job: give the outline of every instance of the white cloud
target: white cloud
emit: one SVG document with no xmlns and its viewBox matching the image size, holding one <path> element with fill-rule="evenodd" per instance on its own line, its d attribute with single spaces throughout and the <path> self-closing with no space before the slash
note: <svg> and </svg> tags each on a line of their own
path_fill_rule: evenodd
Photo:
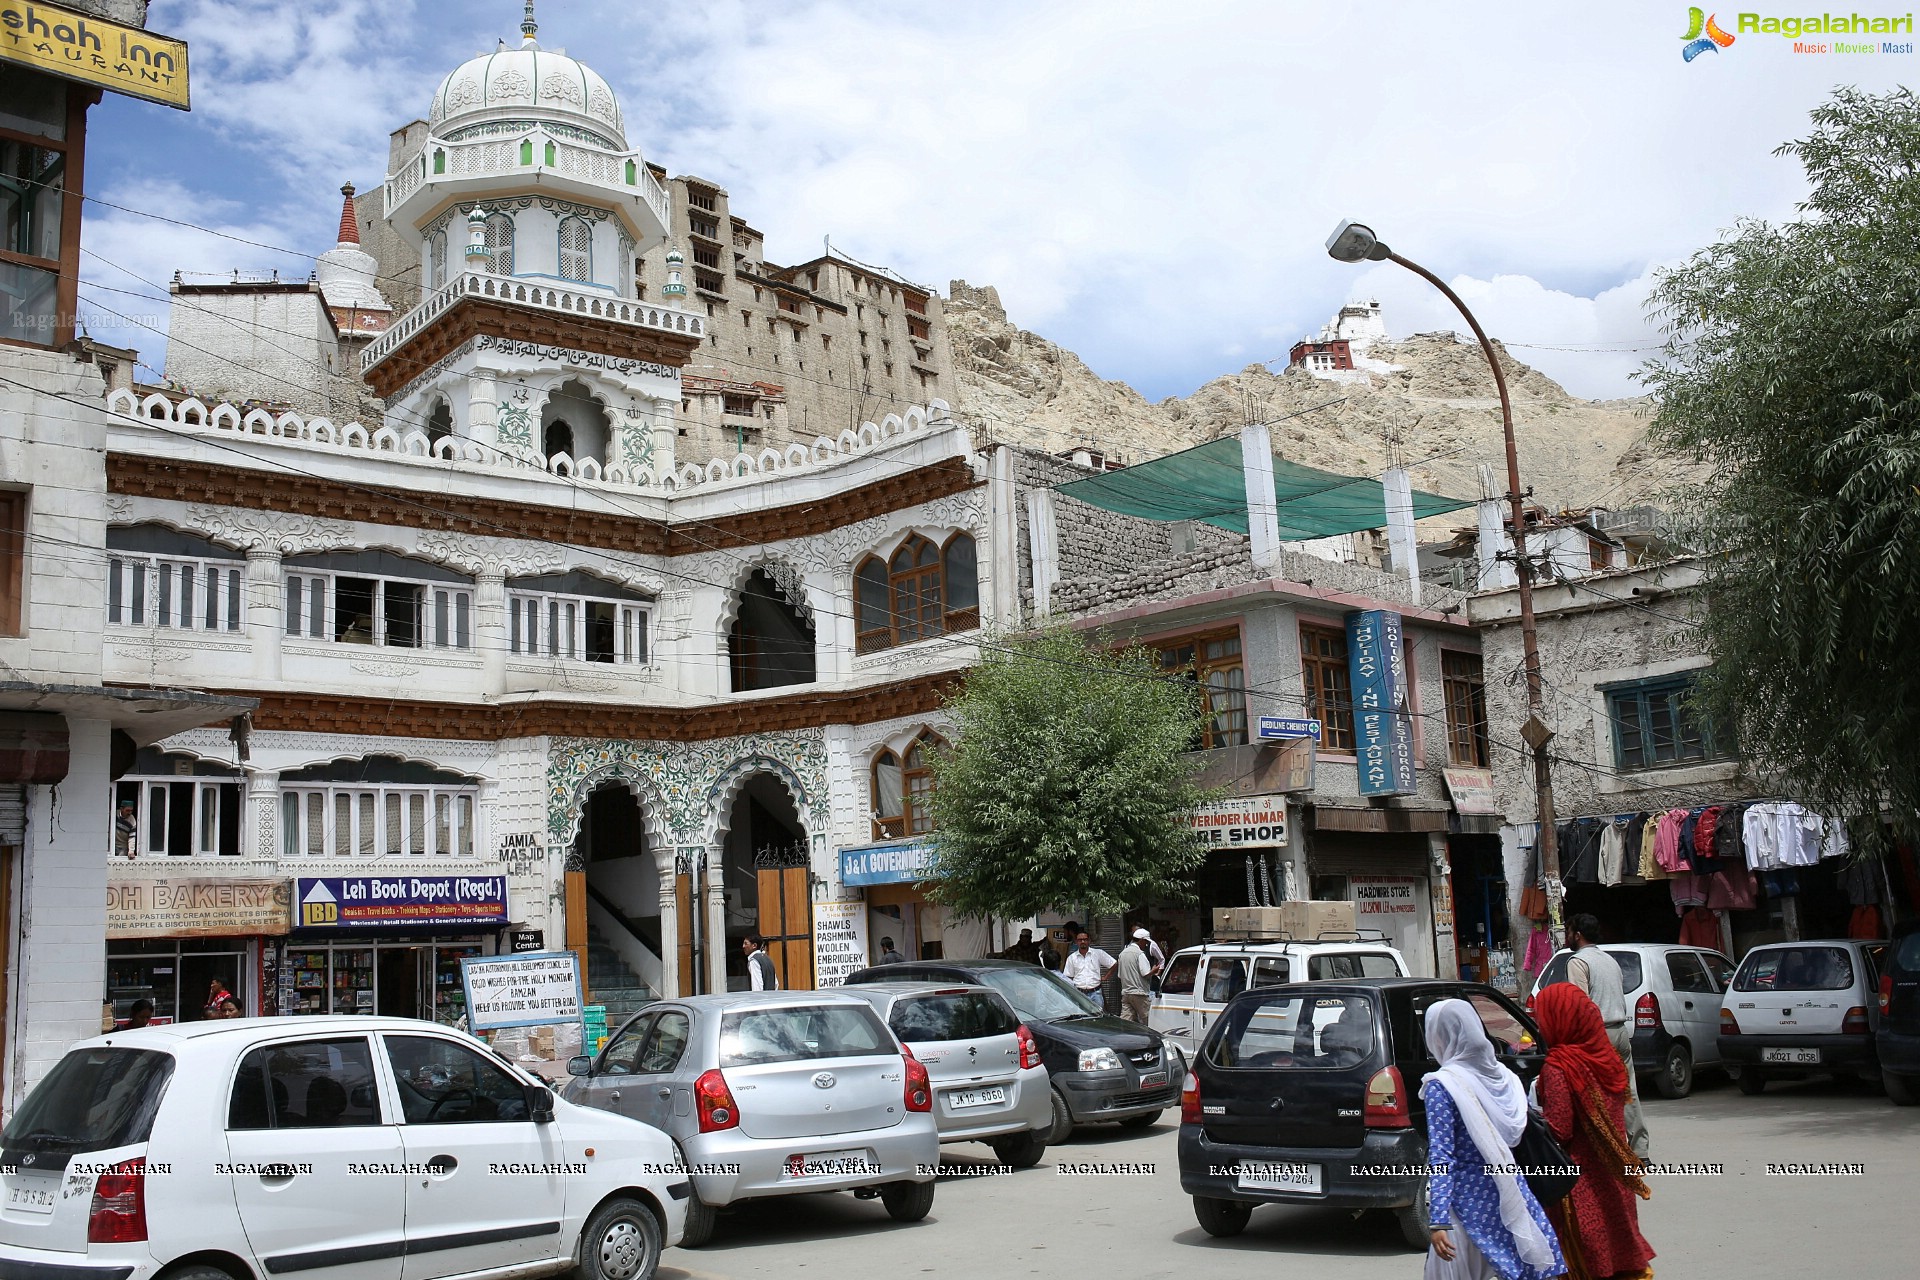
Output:
<svg viewBox="0 0 1920 1280">
<path fill-rule="evenodd" d="M 1644 0 L 1572 11 L 1501 0 L 1464 8 L 1402 0 L 1312 6 L 1258 1 L 1071 0 L 904 6 L 869 0 L 717 0 L 700 6 L 633 6 L 629 0 L 542 0 L 541 41 L 587 58 L 622 94 L 632 142 L 672 169 L 720 180 L 779 260 L 797 261 L 834 246 L 938 287 L 957 277 L 998 285 L 1014 319 L 1078 351 L 1103 375 L 1126 378 L 1151 397 L 1186 391 L 1246 358 L 1274 358 L 1356 292 L 1379 289 L 1395 333 L 1455 324 L 1415 280 L 1368 276 L 1326 260 L 1320 244 L 1340 217 L 1369 219 L 1395 247 L 1469 289 L 1493 332 L 1582 396 L 1622 394 L 1638 354 L 1539 351 L 1537 347 L 1609 345 L 1647 332 L 1638 310 L 1650 263 L 1677 261 L 1740 216 L 1785 217 L 1800 186 L 1795 166 L 1770 155 L 1839 79 L 1881 89 L 1912 73 L 1912 58 L 1796 58 L 1783 42 L 1752 37 L 1688 65 L 1679 56 L 1684 9 Z M 385 168 L 387 131 L 419 114 L 442 74 L 519 23 L 512 0 L 349 0 L 323 7 L 287 0 L 156 0 L 152 25 L 194 41 L 195 112 L 151 127 L 164 144 L 126 182 L 167 178 L 169 152 L 230 154 L 237 170 L 202 183 L 185 208 L 245 193 L 260 207 L 221 216 L 315 253 L 331 244 L 328 194 L 348 175 L 365 184 Z M 194 246 L 162 233 L 155 250 L 199 255 L 172 266 L 231 265 L 238 245 Z"/>
</svg>

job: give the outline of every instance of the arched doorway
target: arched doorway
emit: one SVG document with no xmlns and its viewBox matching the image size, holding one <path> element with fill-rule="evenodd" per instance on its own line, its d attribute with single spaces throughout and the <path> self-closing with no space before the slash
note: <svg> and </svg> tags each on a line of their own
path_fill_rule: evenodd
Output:
<svg viewBox="0 0 1920 1280">
<path fill-rule="evenodd" d="M 542 411 L 541 438 L 545 456 L 550 458 L 557 454 L 567 454 L 576 465 L 591 457 L 602 466 L 606 465 L 611 432 L 611 423 L 604 406 L 586 383 L 578 379 L 569 379 L 551 393 Z"/>
<path fill-rule="evenodd" d="M 749 982 L 741 942 L 751 932 L 761 933 L 784 989 L 808 989 L 814 985 L 809 840 L 788 785 L 771 773 L 753 774 L 740 787 L 732 802 L 720 858 L 724 876 L 725 969 L 728 990 L 747 989 Z"/>
<path fill-rule="evenodd" d="M 612 1025 L 662 993 L 660 883 L 655 859 L 649 845 L 641 801 L 624 782 L 609 779 L 591 791 L 585 802 L 571 863 L 585 870 L 587 983 L 593 1002 L 605 1005 Z"/>
<path fill-rule="evenodd" d="M 728 634 L 728 657 L 732 691 L 741 692 L 816 681 L 814 624 L 811 618 L 787 593 L 798 588 L 784 587 L 763 567 L 750 573 L 741 588 L 737 615 Z"/>
</svg>

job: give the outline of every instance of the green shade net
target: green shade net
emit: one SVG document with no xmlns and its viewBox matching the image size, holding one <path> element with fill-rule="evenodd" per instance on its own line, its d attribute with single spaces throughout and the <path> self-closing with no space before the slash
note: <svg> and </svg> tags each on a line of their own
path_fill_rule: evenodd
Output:
<svg viewBox="0 0 1920 1280">
<path fill-rule="evenodd" d="M 1228 437 L 1134 466 L 1059 485 L 1055 491 L 1102 509 L 1129 516 L 1165 522 L 1197 520 L 1245 535 L 1249 530 L 1240 440 Z M 1337 474 L 1299 465 L 1276 456 L 1273 460 L 1280 539 L 1296 541 L 1383 527 L 1387 524 L 1384 487 L 1379 480 Z M 1412 495 L 1413 517 L 1418 520 L 1471 507 L 1475 503 L 1415 490 Z"/>
</svg>

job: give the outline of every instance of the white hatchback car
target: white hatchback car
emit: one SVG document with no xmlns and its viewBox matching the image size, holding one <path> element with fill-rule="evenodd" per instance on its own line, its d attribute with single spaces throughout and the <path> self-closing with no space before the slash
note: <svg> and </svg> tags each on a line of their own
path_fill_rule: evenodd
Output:
<svg viewBox="0 0 1920 1280">
<path fill-rule="evenodd" d="M 650 1280 L 663 1247 L 680 1239 L 691 1181 L 668 1137 L 637 1121 L 565 1103 L 468 1036 L 427 1022 L 375 1016 L 199 1022 L 115 1032 L 76 1045 L 35 1088 L 0 1135 L 0 1275 L 102 1280 L 241 1280 L 299 1272 L 302 1280 L 407 1280 L 480 1276 L 532 1277 L 577 1269 L 583 1280 Z"/>
<path fill-rule="evenodd" d="M 1404 976 L 1410 973 L 1403 957 L 1390 944 L 1354 937 L 1337 941 L 1216 942 L 1180 950 L 1170 959 L 1150 1008 L 1149 1027 L 1175 1040 L 1189 1060 L 1205 1040 L 1208 1028 L 1234 997 L 1246 989 L 1294 982 Z"/>
</svg>

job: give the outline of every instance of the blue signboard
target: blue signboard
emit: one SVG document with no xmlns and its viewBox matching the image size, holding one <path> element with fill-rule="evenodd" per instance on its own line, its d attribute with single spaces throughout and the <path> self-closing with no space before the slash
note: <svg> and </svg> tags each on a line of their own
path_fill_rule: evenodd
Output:
<svg viewBox="0 0 1920 1280">
<path fill-rule="evenodd" d="M 853 887 L 912 882 L 927 879 L 932 858 L 932 845 L 923 839 L 884 842 L 862 846 L 841 848 L 840 853 L 840 878 L 843 886 Z"/>
<path fill-rule="evenodd" d="M 1353 703 L 1359 791 L 1362 796 L 1413 794 L 1417 787 L 1408 701 L 1408 682 L 1400 614 L 1384 610 L 1371 610 L 1347 614 L 1346 628 Z"/>
<path fill-rule="evenodd" d="M 301 877 L 296 882 L 296 928 L 311 929 L 497 927 L 508 923 L 506 876 L 421 875 Z"/>
<path fill-rule="evenodd" d="M 1307 739 L 1317 742 L 1322 741 L 1322 721 L 1318 719 L 1271 716 L 1262 715 L 1257 718 L 1256 739 L 1263 741 L 1289 741 Z"/>
</svg>

